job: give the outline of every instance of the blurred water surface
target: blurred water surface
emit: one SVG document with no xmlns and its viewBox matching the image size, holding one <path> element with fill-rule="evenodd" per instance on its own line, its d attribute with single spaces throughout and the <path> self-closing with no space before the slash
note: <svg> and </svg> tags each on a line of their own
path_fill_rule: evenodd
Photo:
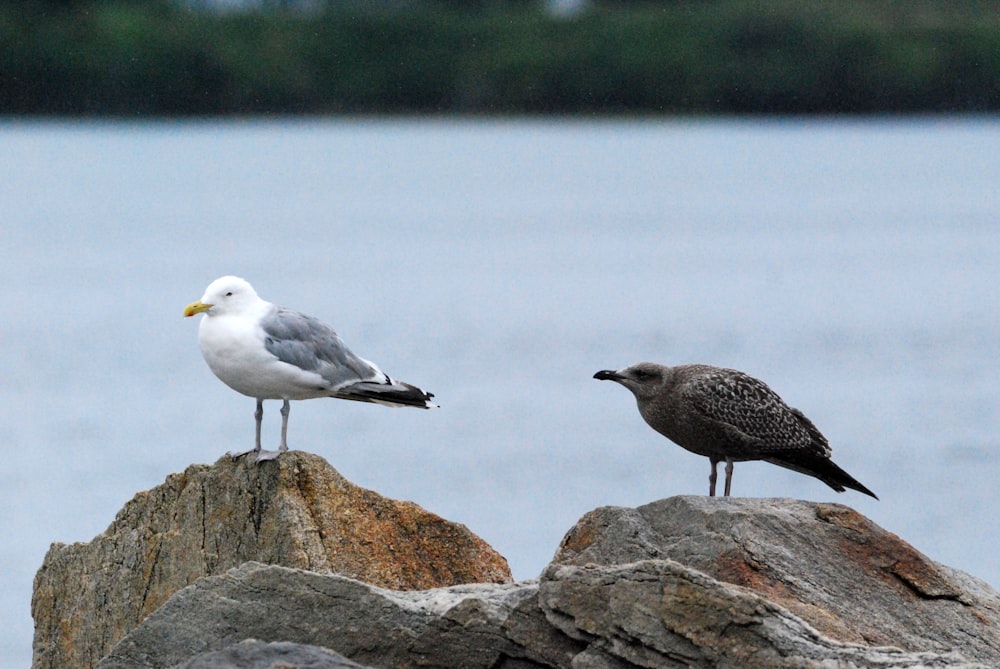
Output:
<svg viewBox="0 0 1000 669">
<path fill-rule="evenodd" d="M 813 479 L 757 462 L 736 465 L 735 495 L 791 497 L 847 503 L 935 558 L 999 585 L 1000 373 L 1000 121 L 980 119 L 609 122 L 360 120 L 133 123 L 5 123 L 0 130 L 0 309 L 0 431 L 7 463 L 1 474 L 0 654 L 6 667 L 30 664 L 32 578 L 51 542 L 87 541 L 105 529 L 126 500 L 190 465 L 253 446 L 253 400 L 234 394 L 211 375 L 197 350 L 197 321 L 180 315 L 212 279 L 231 272 L 249 279 L 263 297 L 334 323 L 350 347 L 391 374 L 435 392 L 442 408 L 428 413 L 321 399 L 292 405 L 289 443 L 327 458 L 349 480 L 468 525 L 507 557 L 517 579 L 536 577 L 576 518 L 599 505 L 638 505 L 671 495 L 706 493 L 708 461 L 675 447 L 644 425 L 625 389 L 590 379 L 594 371 L 650 360 L 666 363 L 704 362 L 740 368 L 762 378 L 825 431 L 838 463 L 881 496 L 880 503 L 853 492 L 839 495 Z M 277 442 L 278 403 L 265 404 L 265 437 Z"/>
</svg>

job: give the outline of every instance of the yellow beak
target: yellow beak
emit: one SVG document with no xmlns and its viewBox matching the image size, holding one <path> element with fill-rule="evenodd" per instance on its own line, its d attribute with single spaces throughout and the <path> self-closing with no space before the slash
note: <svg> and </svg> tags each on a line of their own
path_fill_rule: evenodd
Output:
<svg viewBox="0 0 1000 669">
<path fill-rule="evenodd" d="M 197 301 L 190 304 L 185 307 L 183 312 L 185 317 L 190 317 L 206 311 L 215 305 L 202 303 L 201 301 Z"/>
</svg>

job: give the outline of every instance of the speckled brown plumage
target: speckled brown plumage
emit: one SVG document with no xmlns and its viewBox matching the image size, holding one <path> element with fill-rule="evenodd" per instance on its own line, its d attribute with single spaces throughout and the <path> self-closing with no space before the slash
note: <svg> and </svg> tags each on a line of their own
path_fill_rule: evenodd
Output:
<svg viewBox="0 0 1000 669">
<path fill-rule="evenodd" d="M 711 463 L 710 496 L 715 494 L 717 462 L 726 462 L 725 496 L 730 494 L 733 461 L 762 460 L 815 477 L 841 493 L 848 487 L 878 499 L 873 493 L 833 462 L 827 440 L 802 412 L 789 406 L 762 381 L 736 370 L 703 365 L 683 365 L 671 367 L 646 362 L 616 371 L 604 370 L 595 374 L 594 378 L 614 381 L 626 387 L 635 395 L 641 415 L 652 428 L 689 451 L 709 458 Z"/>
</svg>

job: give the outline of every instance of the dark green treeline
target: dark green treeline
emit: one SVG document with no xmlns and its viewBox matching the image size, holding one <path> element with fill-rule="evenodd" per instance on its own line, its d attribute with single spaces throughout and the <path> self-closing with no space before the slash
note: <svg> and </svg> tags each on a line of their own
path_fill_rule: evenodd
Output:
<svg viewBox="0 0 1000 669">
<path fill-rule="evenodd" d="M 0 114 L 149 116 L 225 114 L 428 113 L 634 113 L 807 114 L 811 113 L 992 112 L 1000 110 L 1000 1 L 778 0 L 771 1 L 727 0 L 591 3 L 587 11 L 563 19 L 543 12 L 541 2 L 379 2 L 359 2 L 315 14 L 282 10 L 218 13 L 191 10 L 163 0 L 121 2 L 34 0 L 0 2 Z"/>
</svg>

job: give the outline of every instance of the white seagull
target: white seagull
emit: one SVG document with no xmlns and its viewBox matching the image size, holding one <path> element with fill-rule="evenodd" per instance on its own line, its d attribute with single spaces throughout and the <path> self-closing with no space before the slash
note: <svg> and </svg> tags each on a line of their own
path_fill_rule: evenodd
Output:
<svg viewBox="0 0 1000 669">
<path fill-rule="evenodd" d="M 355 355 L 331 327 L 313 317 L 275 305 L 260 298 L 248 281 L 234 276 L 224 276 L 211 283 L 200 300 L 186 306 L 184 312 L 186 318 L 202 312 L 205 316 L 199 325 L 199 343 L 205 361 L 216 376 L 227 385 L 238 392 L 257 399 L 255 449 L 234 455 L 234 459 L 253 452 L 258 462 L 273 459 L 288 450 L 286 438 L 290 401 L 326 397 L 377 403 L 392 407 L 407 406 L 428 409 L 438 407 L 430 401 L 433 395 L 415 386 L 391 379 L 374 364 Z M 267 451 L 260 448 L 264 399 L 283 399 L 281 441 L 277 451 Z"/>
</svg>

